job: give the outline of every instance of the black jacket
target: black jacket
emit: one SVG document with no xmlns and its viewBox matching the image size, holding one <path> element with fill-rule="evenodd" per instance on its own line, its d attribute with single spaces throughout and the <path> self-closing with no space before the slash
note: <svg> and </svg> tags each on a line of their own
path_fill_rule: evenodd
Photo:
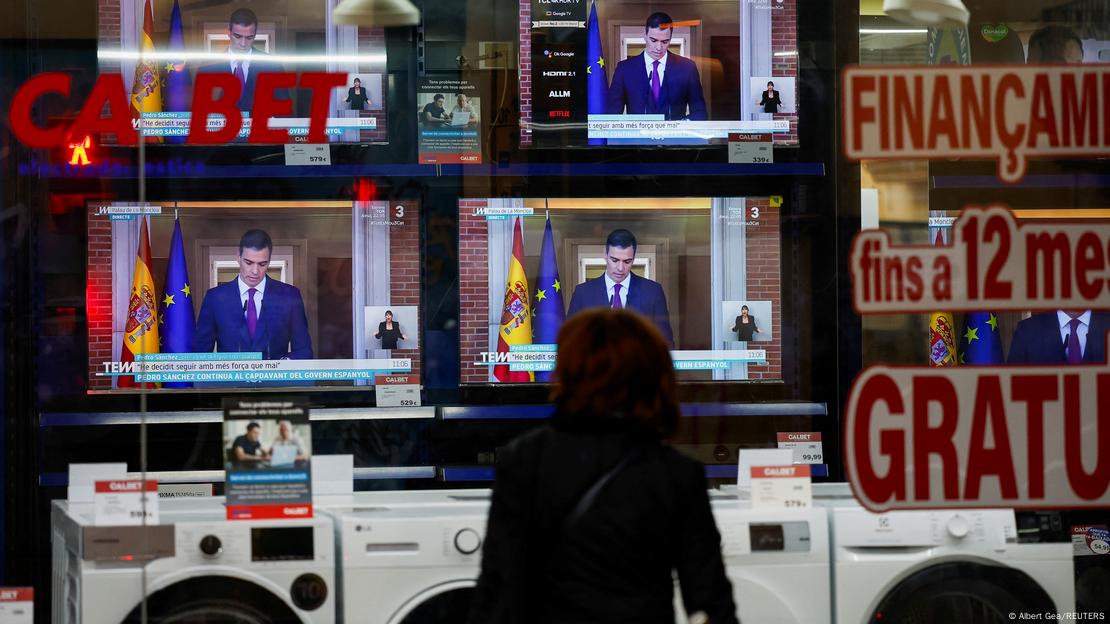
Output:
<svg viewBox="0 0 1110 624">
<path fill-rule="evenodd" d="M 546 427 L 526 434 L 498 452 L 496 478 L 483 553 L 482 567 L 469 620 L 470 624 L 520 624 L 609 622 L 625 624 L 674 624 L 672 570 L 677 570 L 687 612 L 705 611 L 713 624 L 737 623 L 731 585 L 725 575 L 719 536 L 710 507 L 703 465 L 660 443 L 657 438 L 617 425 L 606 430 L 576 431 Z M 579 521 L 564 531 L 563 522 L 591 486 L 629 453 L 636 457 L 609 481 Z"/>
</svg>

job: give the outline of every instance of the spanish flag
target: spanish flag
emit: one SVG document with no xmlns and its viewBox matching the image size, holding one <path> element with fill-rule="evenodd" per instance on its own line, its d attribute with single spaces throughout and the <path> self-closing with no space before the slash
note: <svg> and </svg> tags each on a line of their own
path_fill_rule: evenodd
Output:
<svg viewBox="0 0 1110 624">
<path fill-rule="evenodd" d="M 121 362 L 134 362 L 137 354 L 154 354 L 160 352 L 160 346 L 158 324 L 158 307 L 151 270 L 151 251 L 146 216 L 141 216 L 139 243 L 120 358 Z M 155 383 L 137 383 L 132 376 L 120 376 L 118 380 L 118 387 L 135 387 L 154 388 L 159 386 Z"/>
<path fill-rule="evenodd" d="M 158 62 L 146 55 L 154 52 L 153 33 L 154 32 L 151 0 L 146 0 L 143 28 L 140 38 L 140 58 L 136 66 L 135 75 L 131 95 L 131 106 L 133 119 L 141 119 L 142 113 L 162 112 L 161 79 L 161 74 Z M 148 137 L 147 142 L 160 142 L 160 137 Z"/>
<path fill-rule="evenodd" d="M 497 353 L 508 353 L 511 345 L 532 344 L 532 309 L 529 297 L 530 290 L 524 266 L 524 257 L 522 225 L 521 217 L 517 216 L 514 228 L 512 255 L 510 259 L 502 316 L 498 334 Z M 510 371 L 510 365 L 502 364 L 494 367 L 494 375 L 500 382 L 524 382 L 533 381 L 533 372 Z"/>
<path fill-rule="evenodd" d="M 935 312 L 930 315 L 929 350 L 929 358 L 931 366 L 938 367 L 956 366 L 958 362 L 956 330 L 952 312 Z M 947 227 L 936 227 L 931 229 L 931 236 L 934 236 L 934 245 L 940 247 L 946 246 Z"/>
</svg>

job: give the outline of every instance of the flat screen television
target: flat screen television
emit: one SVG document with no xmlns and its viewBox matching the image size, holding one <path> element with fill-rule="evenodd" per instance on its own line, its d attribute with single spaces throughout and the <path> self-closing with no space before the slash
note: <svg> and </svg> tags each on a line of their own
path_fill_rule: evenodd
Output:
<svg viewBox="0 0 1110 624">
<path fill-rule="evenodd" d="M 672 346 L 672 355 L 680 381 L 782 381 L 781 313 L 780 197 L 631 198 L 460 199 L 460 309 L 461 380 L 463 384 L 523 383 L 548 381 L 555 362 L 559 326 L 577 311 L 597 307 L 613 307 L 613 294 L 620 292 L 621 306 L 640 312 L 652 320 Z"/>
<path fill-rule="evenodd" d="M 420 375 L 420 293 L 419 210 L 412 201 L 238 201 L 202 202 L 170 201 L 148 204 L 90 203 L 88 210 L 87 288 L 89 393 L 120 392 L 144 388 L 162 391 L 232 387 L 301 389 L 374 384 L 380 375 Z"/>
</svg>

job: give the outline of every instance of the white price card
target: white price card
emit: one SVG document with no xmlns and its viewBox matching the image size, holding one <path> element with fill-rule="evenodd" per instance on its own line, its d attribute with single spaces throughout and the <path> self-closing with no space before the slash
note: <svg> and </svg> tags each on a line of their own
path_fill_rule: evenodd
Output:
<svg viewBox="0 0 1110 624">
<path fill-rule="evenodd" d="M 376 375 L 375 380 L 376 407 L 417 407 L 421 405 L 419 376 L 414 374 L 397 374 L 395 375 Z"/>
<path fill-rule="evenodd" d="M 773 163 L 772 133 L 728 133 L 728 162 L 732 164 Z"/>
<path fill-rule="evenodd" d="M 0 587 L 0 624 L 33 624 L 33 587 Z"/>
<path fill-rule="evenodd" d="M 824 464 L 821 432 L 778 432 L 777 437 L 777 446 L 781 449 L 791 449 L 793 453 L 792 462 L 796 464 Z"/>
<path fill-rule="evenodd" d="M 98 526 L 121 526 L 159 523 L 158 504 L 158 481 L 122 480 L 107 480 L 95 482 L 94 505 L 94 524 Z"/>
<path fill-rule="evenodd" d="M 331 161 L 330 144 L 285 144 L 285 163 L 287 166 L 302 165 L 330 165 Z"/>
<path fill-rule="evenodd" d="M 788 466 L 752 466 L 751 471 L 751 500 L 753 509 L 768 508 L 808 508 L 812 506 L 812 495 L 810 465 L 790 465 Z"/>
</svg>

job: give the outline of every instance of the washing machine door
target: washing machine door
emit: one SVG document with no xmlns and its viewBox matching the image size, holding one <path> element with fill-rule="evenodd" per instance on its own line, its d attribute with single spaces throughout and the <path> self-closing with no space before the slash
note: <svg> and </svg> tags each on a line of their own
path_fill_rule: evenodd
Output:
<svg viewBox="0 0 1110 624">
<path fill-rule="evenodd" d="M 967 562 L 951 562 L 925 568 L 904 579 L 882 598 L 868 621 L 874 624 L 896 622 L 900 624 L 930 624 L 938 622 L 958 622 L 962 624 L 1009 624 L 1014 619 L 1011 615 L 1017 613 L 1056 613 L 1056 607 L 1044 589 L 1022 571 L 1012 568 Z"/>
<path fill-rule="evenodd" d="M 124 620 L 124 624 L 305 624 L 287 603 L 266 589 L 238 578 L 222 576 L 212 576 L 188 579 L 151 593 L 146 601 L 146 616 L 144 620 L 141 605 L 137 605 Z"/>
<path fill-rule="evenodd" d="M 461 624 L 467 620 L 476 582 L 472 579 L 447 582 L 431 587 L 404 604 L 390 620 L 388 624 Z"/>
</svg>

